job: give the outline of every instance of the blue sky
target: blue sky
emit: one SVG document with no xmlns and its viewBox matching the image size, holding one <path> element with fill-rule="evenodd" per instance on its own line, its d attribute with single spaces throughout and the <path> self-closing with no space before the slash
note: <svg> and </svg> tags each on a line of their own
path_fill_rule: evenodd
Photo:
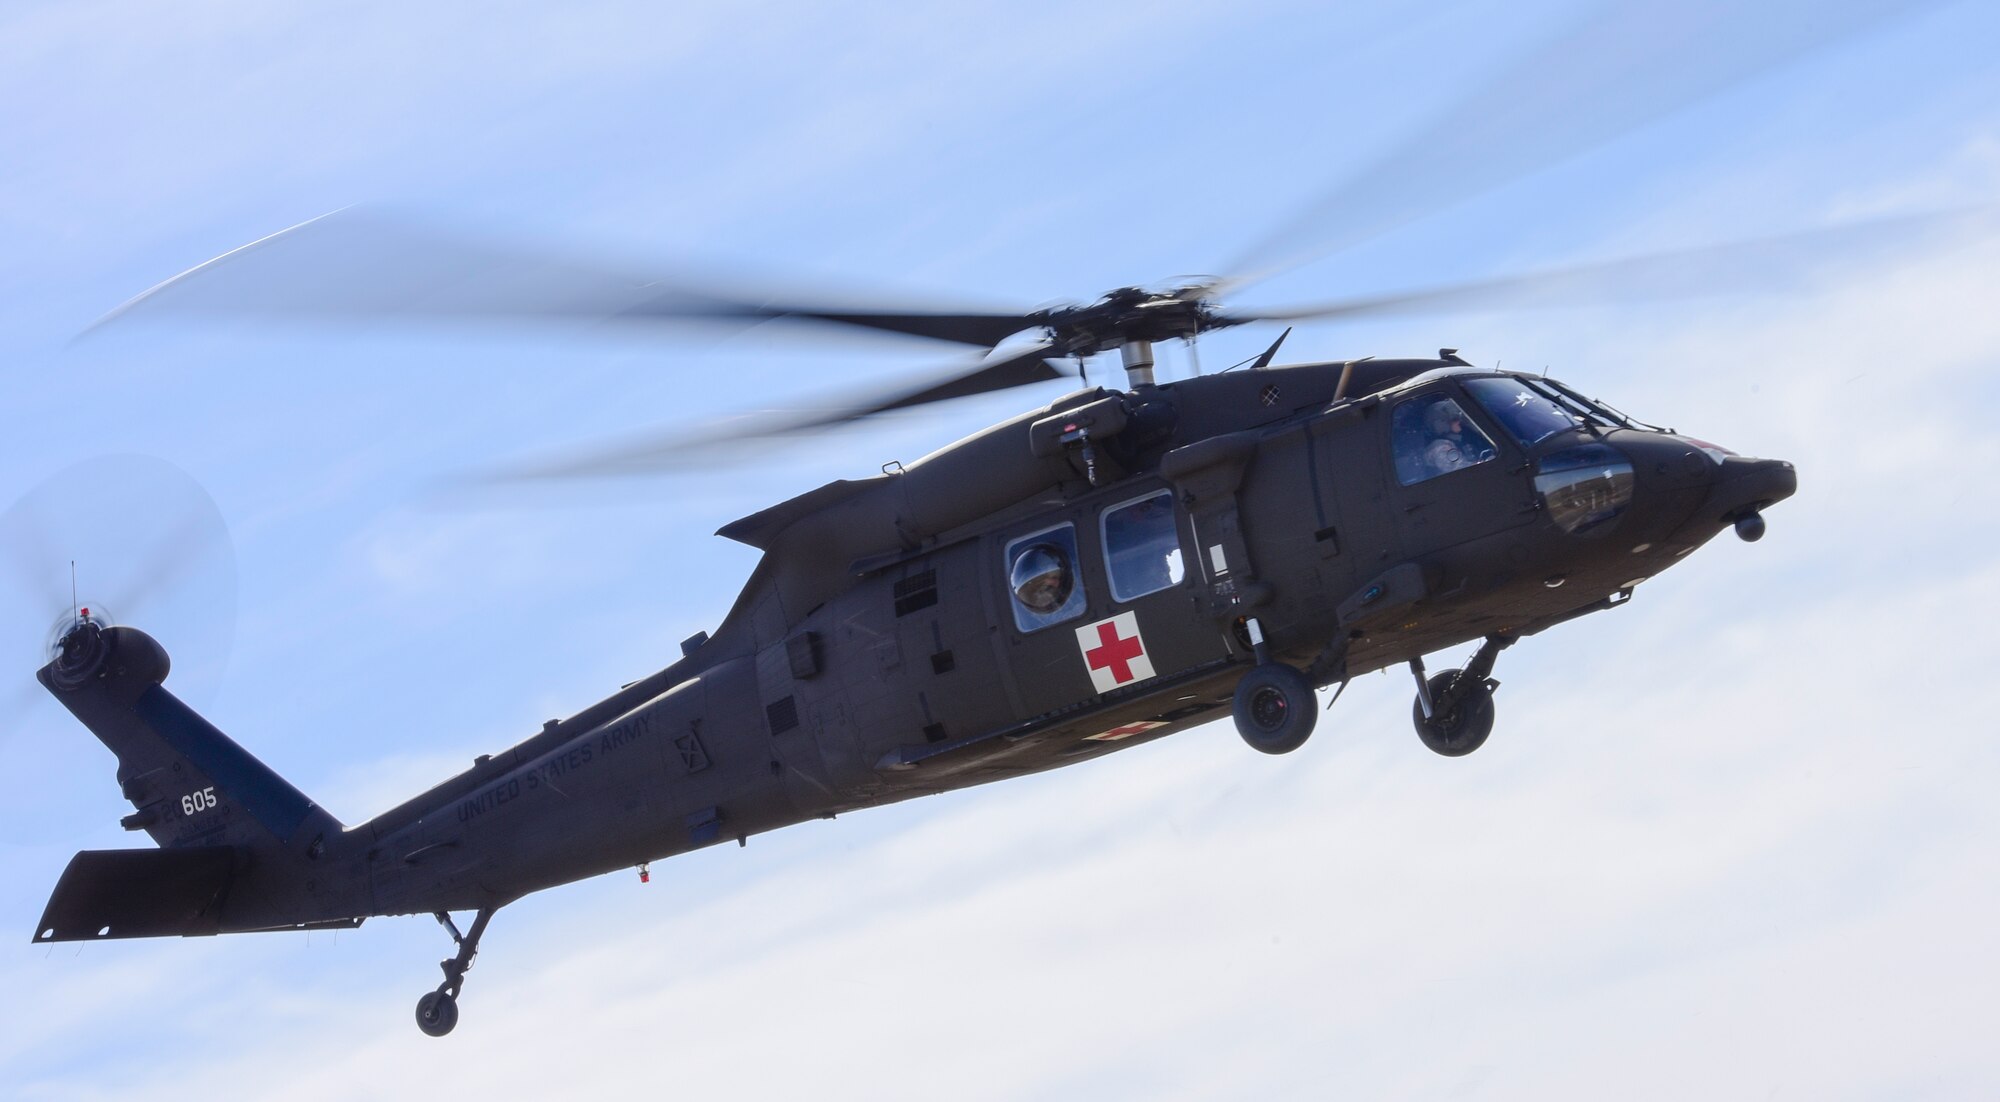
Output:
<svg viewBox="0 0 2000 1102">
<path fill-rule="evenodd" d="M 791 831 L 525 900 L 495 920 L 450 1039 L 421 1038 L 409 1017 L 447 943 L 428 919 L 377 920 L 349 934 L 32 948 L 31 926 L 71 852 L 127 845 L 110 756 L 51 701 L 19 705 L 0 734 L 12 775 L 0 822 L 3 929 L 0 1082 L 15 1097 L 115 1097 L 150 1086 L 293 1097 L 564 1087 L 836 1096 L 1211 1097 L 1986 1096 L 2000 1085 L 1982 1030 L 1996 982 L 1992 723 L 1978 696 L 2000 584 L 1990 471 L 1999 459 L 1994 240 L 1959 236 L 1861 262 L 1830 257 L 1788 296 L 1300 327 L 1286 349 L 1301 360 L 1461 348 L 1474 362 L 1540 366 L 1645 418 L 1800 465 L 1802 487 L 1757 546 L 1721 541 L 1641 589 L 1631 607 L 1554 631 L 1504 656 L 1496 736 L 1471 759 L 1430 756 L 1409 732 L 1407 677 L 1357 682 L 1299 754 L 1267 760 L 1219 724 L 1084 768 Z M 765 333 L 462 332 L 135 322 L 71 343 L 104 310 L 191 264 L 333 207 L 371 202 L 675 272 L 774 273 L 805 287 L 1030 306 L 1214 269 L 1584 10 L 1570 3 L 930 5 L 917 12 L 773 2 L 723 5 L 12 5 L 0 10 L 1 508 L 57 478 L 54 510 L 96 518 L 73 538 L 86 590 L 116 591 L 134 570 L 122 538 L 188 492 L 168 473 L 146 500 L 97 497 L 64 469 L 107 452 L 161 456 L 206 489 L 234 544 L 139 614 L 207 715 L 349 824 L 659 667 L 722 615 L 755 554 L 707 533 L 781 497 L 917 455 L 1061 390 L 977 399 L 786 450 L 727 472 L 489 500 L 439 493 L 453 476 L 949 363 L 951 348 Z M 2000 181 L 2000 13 L 1957 3 L 1764 77 L 1577 159 L 1258 287 L 1245 301 L 1284 304 L 1989 200 Z M 26 678 L 54 609 L 0 587 L 0 654 Z M 1271 335 L 1238 330 L 1203 344 L 1210 369 L 1254 353 Z"/>
</svg>

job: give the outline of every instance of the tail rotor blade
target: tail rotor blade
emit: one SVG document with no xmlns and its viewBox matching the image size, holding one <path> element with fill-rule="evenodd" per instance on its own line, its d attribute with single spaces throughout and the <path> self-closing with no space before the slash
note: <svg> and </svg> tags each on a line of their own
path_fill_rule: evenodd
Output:
<svg viewBox="0 0 2000 1102">
<path fill-rule="evenodd" d="M 22 499 L 0 516 L 0 577 L 4 577 L 19 599 L 38 608 L 55 609 L 67 604 L 69 569 L 66 559 L 51 539 L 52 528 L 33 496 Z"/>
<path fill-rule="evenodd" d="M 75 838 L 86 826 L 73 809 L 95 805 L 87 780 L 101 775 L 91 764 L 102 750 L 33 676 L 48 659 L 47 645 L 73 618 L 70 564 L 75 559 L 80 603 L 151 633 L 169 647 L 174 659 L 169 686 L 176 696 L 192 702 L 212 701 L 226 669 L 235 627 L 236 563 L 226 523 L 213 500 L 189 474 L 164 460 L 137 454 L 89 459 L 58 471 L 0 512 L 0 573 L 14 582 L 0 591 L 0 675 L 0 751 L 32 770 L 35 784 L 18 786 L 13 805 L 0 820 L 0 843 L 41 844 Z"/>
<path fill-rule="evenodd" d="M 11 647 L 0 639 L 0 661 L 16 666 L 27 676 L 48 657 L 41 652 L 44 630 L 72 613 L 71 562 L 76 563 L 76 602 L 131 624 L 145 616 L 147 630 L 174 644 L 176 695 L 206 695 L 218 684 L 234 630 L 236 565 L 227 525 L 215 503 L 190 475 L 162 459 L 120 454 L 84 461 L 55 473 L 0 514 L 0 552 L 4 552 L 4 573 L 15 582 L 0 622 L 24 626 Z"/>
<path fill-rule="evenodd" d="M 233 556 L 226 528 L 219 523 L 219 514 L 211 510 L 190 510 L 142 551 L 133 568 L 117 590 L 106 595 L 112 607 L 118 610 L 130 621 L 143 615 L 150 604 L 172 594 L 178 586 L 220 556 Z"/>
</svg>

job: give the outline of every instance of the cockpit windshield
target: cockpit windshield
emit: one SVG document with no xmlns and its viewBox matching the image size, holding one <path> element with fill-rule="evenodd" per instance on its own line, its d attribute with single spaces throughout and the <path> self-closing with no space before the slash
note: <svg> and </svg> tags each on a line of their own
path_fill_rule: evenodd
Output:
<svg viewBox="0 0 2000 1102">
<path fill-rule="evenodd" d="M 1466 390 L 1526 448 L 1558 432 L 1584 424 L 1588 415 L 1550 393 L 1513 376 L 1489 376 L 1463 380 Z"/>
<path fill-rule="evenodd" d="M 1602 400 L 1588 398 L 1557 380 L 1545 379 L 1540 383 L 1594 415 L 1593 419 L 1620 427 L 1646 429 L 1653 431 L 1664 431 L 1631 418 Z"/>
<path fill-rule="evenodd" d="M 1465 388 L 1524 446 L 1530 446 L 1562 430 L 1587 425 L 1609 428 L 1648 428 L 1597 400 L 1589 399 L 1554 379 L 1505 376 L 1478 376 L 1464 379 Z"/>
</svg>

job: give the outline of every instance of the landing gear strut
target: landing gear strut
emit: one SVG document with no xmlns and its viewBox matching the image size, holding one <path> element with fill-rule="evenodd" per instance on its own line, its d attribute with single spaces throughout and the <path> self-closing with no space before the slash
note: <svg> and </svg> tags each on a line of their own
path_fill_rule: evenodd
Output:
<svg viewBox="0 0 2000 1102">
<path fill-rule="evenodd" d="M 435 917 L 451 934 L 458 947 L 458 953 L 452 958 L 439 963 L 446 978 L 435 991 L 426 994 L 420 999 L 416 1009 L 416 1020 L 420 1029 L 429 1036 L 445 1036 L 456 1026 L 459 1015 L 456 999 L 462 988 L 464 975 L 476 954 L 479 941 L 496 908 L 482 908 L 476 914 L 473 922 L 466 933 L 462 935 L 447 912 L 436 912 Z"/>
<path fill-rule="evenodd" d="M 1515 642 L 1515 636 L 1490 636 L 1464 670 L 1446 670 L 1427 678 L 1421 656 L 1409 661 L 1417 683 L 1417 694 L 1413 706 L 1413 723 L 1424 745 L 1438 754 L 1451 757 L 1464 756 L 1481 747 L 1491 732 L 1494 722 L 1493 692 L 1500 684 L 1490 677 L 1498 653 Z"/>
<path fill-rule="evenodd" d="M 1309 679 L 1292 666 L 1269 660 L 1257 620 L 1253 617 L 1246 622 L 1258 663 L 1241 678 L 1233 698 L 1233 716 L 1240 735 L 1253 749 L 1270 754 L 1287 753 L 1300 747 L 1311 734 L 1317 720 L 1316 695 Z"/>
</svg>

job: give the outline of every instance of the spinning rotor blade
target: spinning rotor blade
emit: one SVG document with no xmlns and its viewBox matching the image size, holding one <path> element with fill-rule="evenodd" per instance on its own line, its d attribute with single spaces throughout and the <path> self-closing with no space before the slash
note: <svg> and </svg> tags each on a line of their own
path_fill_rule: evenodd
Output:
<svg viewBox="0 0 2000 1102">
<path fill-rule="evenodd" d="M 599 260 L 490 241 L 362 208 L 344 208 L 269 235 L 172 277 L 124 303 L 95 322 L 86 333 L 127 317 L 173 312 L 247 317 L 437 323 L 490 320 L 544 323 L 654 325 L 668 323 L 756 324 L 778 320 L 817 321 L 987 347 L 1036 324 L 1034 316 L 1017 312 L 916 311 L 900 313 L 835 305 L 791 305 L 697 292 Z"/>
<path fill-rule="evenodd" d="M 1779 0 L 1747 5 L 1735 0 L 1647 0 L 1632 4 L 1604 3 L 1576 26 L 1537 47 L 1265 235 L 1225 268 L 1232 277 L 1153 298 L 1153 306 L 1178 297 L 1189 324 L 1166 329 L 1174 337 L 1200 332 L 1207 300 L 1373 237 L 1598 147 L 1630 131 L 1813 53 L 1941 3 L 1937 0 Z M 1031 311 L 987 311 L 803 302 L 794 295 L 716 294 L 651 278 L 599 260 L 483 241 L 351 207 L 284 230 L 175 276 L 116 309 L 99 322 L 161 310 L 326 319 L 486 320 L 655 325 L 667 323 L 754 324 L 776 320 L 814 321 L 990 348 L 1024 330 L 1048 326 L 1061 354 L 1098 352 L 1130 339 L 1160 340 L 1138 315 L 1122 315 L 1117 302 Z"/>
<path fill-rule="evenodd" d="M 823 307 L 772 305 L 723 310 L 710 314 L 681 313 L 667 316 L 821 321 L 989 348 L 997 345 L 1008 337 L 1039 324 L 1035 317 L 1025 314 L 987 313 L 887 313 L 852 311 Z"/>
<path fill-rule="evenodd" d="M 605 320 L 669 292 L 653 280 L 606 266 L 477 240 L 357 208 L 345 208 L 303 222 L 233 250 L 161 282 L 101 317 L 86 333 L 127 317 L 167 312 L 312 319 L 442 320 L 517 317 L 533 319 Z"/>
<path fill-rule="evenodd" d="M 1733 0 L 1685 0 L 1674 3 L 1605 4 L 1580 24 L 1515 61 L 1413 133 L 1253 243 L 1222 271 L 1234 273 L 1217 291 L 1231 291 L 1341 251 L 1598 147 L 1658 119 L 1871 29 L 1939 5 L 1936 0 L 1779 0 L 1753 5 Z"/>
<path fill-rule="evenodd" d="M 227 525 L 212 499 L 192 477 L 166 460 L 130 454 L 89 459 L 55 473 L 0 514 L 0 560 L 14 590 L 4 622 L 42 626 L 71 615 L 79 605 L 116 616 L 123 623 L 159 614 L 174 620 L 147 628 L 162 637 L 184 629 L 226 641 L 213 657 L 220 657 L 234 628 L 235 556 Z M 28 674 L 48 656 L 23 654 L 15 659 Z M 195 632 L 219 622 L 225 631 Z M 176 676 L 176 690 L 184 688 L 190 678 Z"/>
<path fill-rule="evenodd" d="M 41 764 L 101 752 L 32 675 L 50 656 L 49 645 L 67 629 L 79 606 L 89 608 L 94 619 L 137 626 L 159 639 L 173 656 L 169 690 L 198 706 L 212 699 L 222 680 L 235 630 L 236 562 L 228 527 L 215 503 L 191 476 L 164 460 L 136 454 L 91 459 L 60 470 L 0 512 L 0 572 L 11 584 L 0 588 L 0 749 L 13 750 L 13 760 Z M 66 788 L 62 776 L 92 776 L 93 770 L 55 768 L 19 788 L 13 813 L 0 819 L 0 841 L 53 838 L 77 820 L 59 809 L 71 802 L 89 806 L 85 796 Z M 75 562 L 76 590 L 72 599 L 71 562 Z"/>
<path fill-rule="evenodd" d="M 1978 208 L 1872 220 L 1843 226 L 1725 244 L 1620 259 L 1384 295 L 1364 296 L 1292 308 L 1233 312 L 1219 320 L 1225 323 L 1367 317 L 1375 315 L 1458 312 L 1497 308 L 1582 306 L 1603 303 L 1778 292 L 1795 288 L 1821 266 L 1839 257 L 1851 261 L 1864 250 L 1906 245 L 1923 235 L 1952 230 L 1955 238 L 1992 227 L 1994 207 Z"/>
<path fill-rule="evenodd" d="M 1496 72 L 1406 140 L 1394 144 L 1242 252 L 1226 278 L 1165 289 L 1120 287 L 1091 302 L 1026 311 L 991 311 L 812 301 L 813 295 L 698 291 L 585 257 L 486 242 L 370 212 L 347 209 L 285 230 L 178 275 L 118 308 L 98 324 L 154 309 L 335 320 L 611 323 L 652 328 L 673 324 L 755 325 L 771 321 L 815 322 L 991 348 L 1024 330 L 1045 329 L 1045 345 L 896 392 L 831 403 L 820 411 L 746 418 L 718 431 L 651 440 L 503 477 L 521 480 L 630 473 L 705 461 L 747 443 L 823 429 L 880 413 L 1057 378 L 1066 373 L 1050 359 L 1088 356 L 1139 343 L 1196 337 L 1217 328 L 1248 322 L 1686 295 L 1766 285 L 1771 264 L 1798 266 L 1845 230 L 1596 264 L 1274 311 L 1224 311 L 1213 300 L 1276 273 L 1347 248 L 1566 160 L 1787 64 L 1939 4 L 1943 0 L 1677 0 L 1602 1 L 1583 21 Z"/>
<path fill-rule="evenodd" d="M 1050 349 L 1039 345 L 1009 357 L 939 376 L 920 386 L 879 395 L 828 402 L 822 412 L 747 414 L 707 432 L 692 435 L 680 433 L 646 437 L 620 446 L 549 463 L 494 472 L 481 481 L 498 483 L 653 474 L 755 455 L 758 444 L 835 428 L 876 414 L 1012 388 L 1064 377 L 1070 373 L 1045 358 Z"/>
<path fill-rule="evenodd" d="M 1045 358 L 1050 352 L 1049 346 L 1041 345 L 1000 360 L 982 364 L 972 370 L 944 377 L 924 387 L 856 405 L 837 415 L 839 423 L 877 413 L 1003 390 L 1064 377 L 1068 373 Z M 828 419 L 827 424 L 838 423 Z"/>
</svg>

